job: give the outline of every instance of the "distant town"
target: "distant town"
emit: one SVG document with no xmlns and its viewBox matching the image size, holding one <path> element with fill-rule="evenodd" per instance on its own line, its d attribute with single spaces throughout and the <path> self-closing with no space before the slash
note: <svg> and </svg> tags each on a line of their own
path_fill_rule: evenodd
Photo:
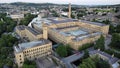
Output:
<svg viewBox="0 0 120 68">
<path fill-rule="evenodd" d="M 0 3 L 0 68 L 120 68 L 120 4 L 112 5 L 95 5 L 91 6 L 87 5 L 76 5 L 71 3 L 65 4 L 42 3 L 29 3 L 19 2 L 15 2 L 13 3 Z"/>
</svg>

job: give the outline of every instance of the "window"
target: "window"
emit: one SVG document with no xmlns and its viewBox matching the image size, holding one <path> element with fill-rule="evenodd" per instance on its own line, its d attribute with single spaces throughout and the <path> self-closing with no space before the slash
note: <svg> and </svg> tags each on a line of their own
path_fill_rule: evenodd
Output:
<svg viewBox="0 0 120 68">
<path fill-rule="evenodd" d="M 22 55 L 18 56 L 21 57 L 21 56 Z"/>
</svg>

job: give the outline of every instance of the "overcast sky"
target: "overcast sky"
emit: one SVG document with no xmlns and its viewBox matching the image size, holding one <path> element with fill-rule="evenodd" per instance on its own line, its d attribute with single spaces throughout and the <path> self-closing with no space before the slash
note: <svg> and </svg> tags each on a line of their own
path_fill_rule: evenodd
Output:
<svg viewBox="0 0 120 68">
<path fill-rule="evenodd" d="M 5 3 L 18 2 L 26 2 L 39 3 L 51 3 L 64 4 L 73 3 L 71 4 L 85 5 L 109 5 L 116 4 L 120 4 L 120 0 L 0 0 L 0 3 Z"/>
</svg>

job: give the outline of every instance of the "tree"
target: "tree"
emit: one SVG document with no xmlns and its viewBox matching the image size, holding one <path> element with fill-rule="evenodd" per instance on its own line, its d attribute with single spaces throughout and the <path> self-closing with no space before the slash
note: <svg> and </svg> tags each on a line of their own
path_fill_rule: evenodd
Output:
<svg viewBox="0 0 120 68">
<path fill-rule="evenodd" d="M 102 21 L 102 23 L 106 24 L 110 24 L 111 22 L 110 21 L 106 19 L 107 20 Z"/>
<path fill-rule="evenodd" d="M 84 59 L 82 63 L 83 64 L 80 64 L 78 68 L 96 68 L 95 63 L 91 58 L 86 58 L 88 59 Z"/>
<path fill-rule="evenodd" d="M 112 39 L 110 45 L 110 46 L 114 48 L 120 49 L 120 37 L 119 33 L 115 33 L 112 35 Z"/>
<path fill-rule="evenodd" d="M 98 62 L 97 60 L 96 67 L 99 68 L 111 68 L 110 64 L 106 61 L 100 58 Z"/>
<path fill-rule="evenodd" d="M 87 58 L 83 60 L 81 64 L 79 64 L 78 68 L 111 68 L 109 62 L 104 60 L 97 56 L 94 56 Z"/>
<path fill-rule="evenodd" d="M 6 65 L 11 68 L 13 68 L 13 60 L 12 62 L 11 57 L 12 57 L 14 56 L 10 54 L 13 54 L 13 46 L 18 40 L 10 34 L 8 34 L 8 32 L 12 32 L 15 26 L 16 26 L 16 22 L 10 18 L 5 15 L 8 15 L 4 13 L 0 13 L 0 68 L 1 68 L 5 65 Z"/>
<path fill-rule="evenodd" d="M 65 45 L 65 46 L 67 50 L 67 54 L 68 56 L 72 54 L 72 47 L 71 49 L 70 45 Z"/>
<path fill-rule="evenodd" d="M 116 28 L 116 33 L 120 33 L 120 25 L 117 25 Z"/>
<path fill-rule="evenodd" d="M 34 61 L 30 61 L 27 59 L 25 59 L 24 63 L 22 68 L 37 68 L 36 63 Z"/>
<path fill-rule="evenodd" d="M 116 28 L 112 25 L 110 23 L 109 33 L 111 34 L 116 32 Z"/>
<path fill-rule="evenodd" d="M 51 14 L 55 17 L 59 17 L 59 15 L 56 11 L 52 11 L 53 14 Z"/>
<path fill-rule="evenodd" d="M 36 17 L 36 15 L 33 15 L 29 13 L 25 15 L 25 18 L 20 21 L 20 25 L 26 25 L 27 26 L 32 20 L 32 19 Z"/>
<path fill-rule="evenodd" d="M 5 16 L 7 15 L 3 13 L 0 13 L 0 19 L 1 17 L 0 24 L 0 35 L 5 32 L 12 32 L 15 26 L 16 26 L 16 22 L 10 18 Z"/>
<path fill-rule="evenodd" d="M 84 54 L 83 58 L 88 58 L 89 56 L 89 51 L 88 50 L 84 50 Z"/>
<path fill-rule="evenodd" d="M 79 47 L 79 51 L 81 51 L 91 47 L 95 45 L 92 43 L 86 43 L 88 44 L 83 44 L 83 45 Z"/>
<path fill-rule="evenodd" d="M 75 18 L 75 15 L 72 11 L 71 16 L 71 18 Z"/>
<path fill-rule="evenodd" d="M 105 40 L 103 35 L 101 35 L 101 37 L 97 40 L 95 45 L 94 46 L 95 49 L 99 49 L 104 50 L 105 48 L 104 43 L 105 45 Z"/>
<path fill-rule="evenodd" d="M 67 48 L 63 45 L 59 45 L 57 49 L 56 48 L 56 52 L 60 55 L 58 56 L 65 57 L 67 56 Z"/>
</svg>

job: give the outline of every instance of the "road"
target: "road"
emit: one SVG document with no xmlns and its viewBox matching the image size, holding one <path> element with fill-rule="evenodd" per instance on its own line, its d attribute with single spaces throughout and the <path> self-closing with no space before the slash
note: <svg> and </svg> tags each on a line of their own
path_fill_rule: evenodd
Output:
<svg viewBox="0 0 120 68">
<path fill-rule="evenodd" d="M 111 42 L 112 36 L 110 35 L 106 37 L 105 42 L 105 49 L 111 49 L 109 46 L 109 45 Z M 120 51 L 118 51 L 114 49 L 111 50 L 113 50 L 117 53 L 120 53 Z"/>
<path fill-rule="evenodd" d="M 73 65 L 72 67 L 71 62 L 73 62 L 83 57 L 84 53 L 83 51 L 78 53 L 77 53 L 67 57 L 62 59 L 62 60 L 65 64 L 66 66 L 66 68 L 73 68 Z M 92 47 L 87 49 L 89 51 L 93 51 L 95 49 Z"/>
<path fill-rule="evenodd" d="M 85 54 L 82 52 L 80 54 L 80 52 L 76 54 L 74 54 L 61 60 L 65 63 L 65 64 L 67 68 L 73 68 L 71 64 L 71 62 L 75 61 L 81 58 L 83 58 L 81 57 Z"/>
<path fill-rule="evenodd" d="M 108 45 L 112 42 L 111 41 L 112 36 L 110 35 L 108 35 L 105 40 L 105 49 L 110 49 Z"/>
</svg>

